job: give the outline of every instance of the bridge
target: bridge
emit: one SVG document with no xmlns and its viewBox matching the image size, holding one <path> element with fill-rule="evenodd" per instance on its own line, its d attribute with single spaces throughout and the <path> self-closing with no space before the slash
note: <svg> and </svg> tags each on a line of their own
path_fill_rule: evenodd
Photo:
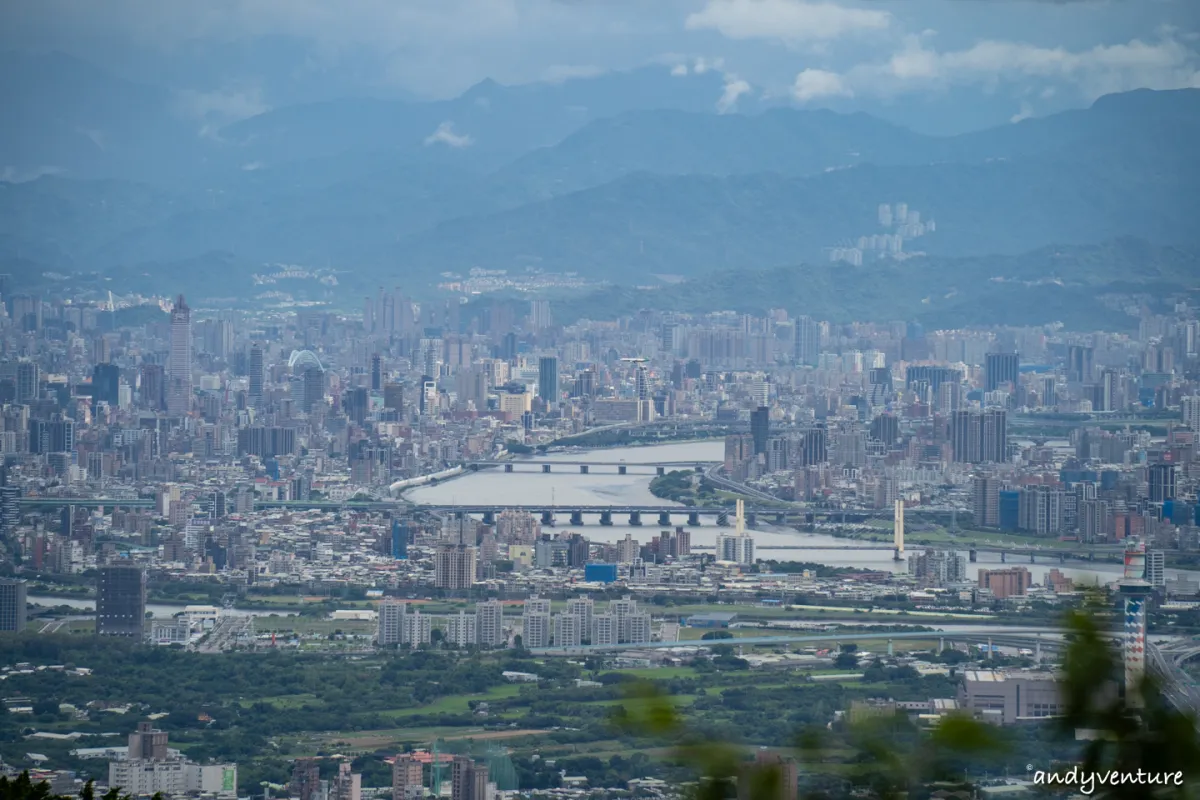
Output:
<svg viewBox="0 0 1200 800">
<path fill-rule="evenodd" d="M 505 473 L 516 473 L 518 466 L 531 467 L 536 469 L 523 469 L 518 471 L 524 472 L 535 471 L 540 466 L 540 473 L 551 473 L 554 467 L 577 467 L 580 474 L 588 474 L 592 468 L 615 468 L 617 475 L 626 475 L 631 467 L 654 470 L 657 475 L 665 475 L 668 469 L 686 469 L 704 473 L 705 468 L 714 463 L 709 461 L 619 462 L 593 460 L 523 459 L 521 460 L 479 460 L 470 462 L 465 465 L 467 470 L 472 471 L 502 466 Z"/>
</svg>

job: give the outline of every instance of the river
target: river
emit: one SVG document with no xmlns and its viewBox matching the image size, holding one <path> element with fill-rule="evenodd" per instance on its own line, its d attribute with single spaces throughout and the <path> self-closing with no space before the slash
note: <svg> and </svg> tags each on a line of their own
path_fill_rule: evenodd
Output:
<svg viewBox="0 0 1200 800">
<path fill-rule="evenodd" d="M 646 469 L 620 476 L 614 467 L 595 467 L 587 474 L 581 474 L 575 466 L 545 474 L 528 468 L 507 473 L 499 469 L 481 471 L 435 485 L 418 487 L 404 494 L 413 503 L 445 505 L 506 505 L 554 504 L 562 508 L 556 530 L 574 530 L 597 542 L 617 542 L 629 534 L 644 544 L 660 530 L 652 518 L 639 527 L 618 524 L 622 518 L 614 516 L 614 526 L 601 526 L 588 517 L 590 523 L 576 528 L 563 523 L 571 505 L 673 505 L 668 501 L 655 497 L 648 488 L 653 476 Z M 752 530 L 759 558 L 815 562 L 826 565 L 895 572 L 907 571 L 907 563 L 893 561 L 890 550 L 838 550 L 859 543 L 822 533 L 809 533 L 763 524 L 761 518 Z M 722 441 L 695 442 L 590 450 L 585 453 L 563 453 L 536 457 L 536 461 L 583 461 L 589 458 L 605 462 L 623 461 L 630 465 L 660 462 L 722 461 L 725 447 Z M 1056 568 L 1081 585 L 1104 584 L 1119 579 L 1122 569 L 1117 563 L 1081 566 L 1079 561 L 1062 564 L 1047 557 L 1031 565 L 1027 558 L 1011 557 L 1004 566 L 1027 566 L 1039 584 L 1049 569 Z M 713 547 L 719 528 L 712 522 L 699 526 L 689 526 L 693 545 Z M 974 581 L 979 569 L 994 569 L 1002 566 L 1000 553 L 978 552 L 978 562 L 968 564 L 968 576 Z M 1168 569 L 1167 576 L 1185 575 L 1195 580 L 1200 573 Z M 801 546 L 819 548 L 811 550 L 772 550 L 773 546 Z"/>
</svg>

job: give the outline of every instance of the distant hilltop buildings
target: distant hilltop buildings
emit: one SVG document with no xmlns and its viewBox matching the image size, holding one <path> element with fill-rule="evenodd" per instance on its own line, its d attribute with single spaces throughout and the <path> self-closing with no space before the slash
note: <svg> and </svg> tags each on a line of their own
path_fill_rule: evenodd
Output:
<svg viewBox="0 0 1200 800">
<path fill-rule="evenodd" d="M 922 221 L 920 212 L 909 208 L 907 202 L 893 204 L 881 204 L 878 209 L 878 219 L 880 226 L 887 230 L 883 233 L 859 236 L 853 245 L 830 248 L 830 262 L 846 262 L 854 266 L 861 266 L 865 258 L 902 260 L 921 253 L 905 253 L 904 248 L 905 241 L 918 238 L 936 231 L 936 223 L 932 220 Z"/>
</svg>

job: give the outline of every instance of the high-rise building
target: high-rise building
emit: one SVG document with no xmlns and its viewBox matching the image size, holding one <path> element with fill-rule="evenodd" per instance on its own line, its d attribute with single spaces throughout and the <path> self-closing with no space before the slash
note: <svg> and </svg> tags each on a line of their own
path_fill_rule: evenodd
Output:
<svg viewBox="0 0 1200 800">
<path fill-rule="evenodd" d="M 1165 586 L 1165 553 L 1160 550 L 1147 550 L 1146 555 L 1145 579 L 1150 585 L 1156 588 L 1161 588 Z"/>
<path fill-rule="evenodd" d="M 310 414 L 319 409 L 324 404 L 325 388 L 325 371 L 320 367 L 314 365 L 306 368 L 303 373 L 302 386 L 302 397 L 300 405 L 301 410 Z"/>
<path fill-rule="evenodd" d="M 459 755 L 454 757 L 451 768 L 451 800 L 487 800 L 488 792 L 488 769 L 486 765 L 476 763 L 469 756 Z"/>
<path fill-rule="evenodd" d="M 101 363 L 94 366 L 92 376 L 92 383 L 93 399 L 97 402 L 104 402 L 114 408 L 119 405 L 120 397 L 120 368 L 110 363 Z"/>
<path fill-rule="evenodd" d="M 16 385 L 15 399 L 18 404 L 31 404 L 38 399 L 40 392 L 40 369 L 37 363 L 27 360 L 17 361 L 15 381 Z"/>
<path fill-rule="evenodd" d="M 538 362 L 538 393 L 547 406 L 553 408 L 559 401 L 559 382 L 558 359 L 553 356 L 541 356 Z"/>
<path fill-rule="evenodd" d="M 366 387 L 356 387 L 351 389 L 346 393 L 344 401 L 344 409 L 349 419 L 360 426 L 365 422 L 369 411 L 369 395 Z"/>
<path fill-rule="evenodd" d="M 338 766 L 338 770 L 329 783 L 328 800 L 361 800 L 361 774 L 352 772 L 352 764 L 348 761 L 343 761 Z"/>
<path fill-rule="evenodd" d="M 400 644 L 403 640 L 404 622 L 407 611 L 407 603 L 391 598 L 385 598 L 379 605 L 377 613 L 377 633 L 376 640 L 378 645 L 385 646 Z"/>
<path fill-rule="evenodd" d="M 152 723 L 144 721 L 138 723 L 136 732 L 130 734 L 128 738 L 127 758 L 131 760 L 164 760 L 169 757 L 167 732 L 154 728 Z"/>
<path fill-rule="evenodd" d="M 1176 476 L 1175 465 L 1168 463 L 1158 463 L 1150 466 L 1148 472 L 1148 495 L 1151 502 L 1159 503 L 1176 498 Z"/>
<path fill-rule="evenodd" d="M 985 358 L 985 391 L 993 391 L 1005 384 L 1017 385 L 1019 381 L 1019 355 L 1015 353 L 986 353 Z"/>
<path fill-rule="evenodd" d="M 1094 348 L 1081 345 L 1070 345 L 1068 349 L 1066 368 L 1066 376 L 1068 383 L 1089 383 L 1093 380 L 1094 358 Z"/>
<path fill-rule="evenodd" d="M 799 773 L 796 759 L 761 749 L 756 753 L 755 760 L 756 770 L 760 773 L 771 772 L 775 773 L 775 779 L 763 782 L 770 787 L 769 793 L 753 796 L 753 800 L 797 800 Z M 753 784 L 751 780 L 739 780 L 739 800 L 749 800 L 752 796 L 751 788 Z"/>
<path fill-rule="evenodd" d="M 551 627 L 550 601 L 533 596 L 526 601 L 522 621 L 522 643 L 525 648 L 544 648 L 550 645 L 552 632 Z"/>
<path fill-rule="evenodd" d="M 751 429 L 755 456 L 767 452 L 767 444 L 769 437 L 770 422 L 769 409 L 763 405 L 751 412 Z"/>
<path fill-rule="evenodd" d="M 479 645 L 485 647 L 500 647 L 506 643 L 503 620 L 503 605 L 495 599 L 476 603 L 476 638 Z"/>
<path fill-rule="evenodd" d="M 192 398 L 192 336 L 190 310 L 182 294 L 178 296 L 170 317 L 170 348 L 167 375 L 167 411 L 173 416 L 184 416 L 190 411 Z"/>
<path fill-rule="evenodd" d="M 403 386 L 399 383 L 389 382 L 384 385 L 384 408 L 392 411 L 403 412 Z"/>
<path fill-rule="evenodd" d="M 383 375 L 382 358 L 380 354 L 376 353 L 372 355 L 371 362 L 370 378 L 371 382 L 371 390 L 377 392 L 382 390 L 383 382 Z"/>
<path fill-rule="evenodd" d="M 811 366 L 818 366 L 820 350 L 820 326 L 816 321 L 807 316 L 797 316 L 795 323 L 795 337 L 794 352 L 795 362 L 800 365 Z"/>
<path fill-rule="evenodd" d="M 460 647 L 471 646 L 477 644 L 477 619 L 476 615 L 465 610 L 461 610 L 456 614 L 450 615 L 445 618 L 445 640 Z"/>
<path fill-rule="evenodd" d="M 554 616 L 553 621 L 553 641 L 555 647 L 577 647 L 582 644 L 584 637 L 584 622 L 580 617 L 565 613 L 561 613 Z"/>
<path fill-rule="evenodd" d="M 391 530 L 391 554 L 394 559 L 399 560 L 407 560 L 410 535 L 409 526 L 398 519 L 393 519 Z"/>
<path fill-rule="evenodd" d="M 960 463 L 1003 463 L 1007 461 L 1007 419 L 1005 410 L 989 409 L 982 412 L 963 410 L 952 413 L 950 435 L 953 461 Z"/>
<path fill-rule="evenodd" d="M 256 342 L 250 349 L 248 370 L 249 374 L 247 401 L 251 407 L 257 407 L 262 404 L 264 392 L 264 353 L 262 347 Z"/>
<path fill-rule="evenodd" d="M 393 762 L 392 785 L 392 800 L 419 800 L 424 796 L 423 763 L 409 754 L 398 754 Z"/>
<path fill-rule="evenodd" d="M 973 480 L 973 512 L 975 524 L 980 527 L 991 528 L 996 528 L 1000 526 L 999 510 L 999 496 L 1002 483 L 998 478 L 991 476 L 975 476 Z"/>
<path fill-rule="evenodd" d="M 126 636 L 139 638 L 144 635 L 146 602 L 146 583 L 143 568 L 131 565 L 103 566 L 99 571 L 96 611 L 96 631 L 98 635 Z"/>
<path fill-rule="evenodd" d="M 1182 417 L 1184 424 L 1188 426 L 1193 432 L 1200 434 L 1200 395 L 1184 397 L 1181 401 Z"/>
<path fill-rule="evenodd" d="M 20 632 L 24 630 L 27 618 L 26 581 L 18 579 L 0 578 L 0 632 Z"/>
<path fill-rule="evenodd" d="M 474 546 L 455 544 L 438 546 L 435 555 L 435 586 L 440 589 L 455 590 L 471 589 L 476 579 L 477 550 Z"/>
</svg>

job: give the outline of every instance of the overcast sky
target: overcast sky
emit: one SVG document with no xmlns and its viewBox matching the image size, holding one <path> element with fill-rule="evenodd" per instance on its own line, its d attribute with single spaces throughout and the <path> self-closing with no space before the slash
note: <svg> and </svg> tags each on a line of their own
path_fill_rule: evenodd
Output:
<svg viewBox="0 0 1200 800">
<path fill-rule="evenodd" d="M 727 111 L 748 95 L 783 97 L 798 105 L 917 101 L 932 94 L 975 89 L 982 95 L 1002 90 L 1015 102 L 1014 117 L 1084 103 L 1104 93 L 1140 87 L 1161 88 L 1200 87 L 1200 0 L 860 0 L 856 2 L 805 0 L 102 0 L 4 0 L 0 5 L 0 48 L 62 50 L 129 77 L 166 85 L 233 118 L 297 101 L 351 95 L 446 97 L 488 77 L 507 83 L 555 80 L 660 62 L 687 73 L 699 66 L 724 73 L 726 93 L 713 101 Z"/>
</svg>

